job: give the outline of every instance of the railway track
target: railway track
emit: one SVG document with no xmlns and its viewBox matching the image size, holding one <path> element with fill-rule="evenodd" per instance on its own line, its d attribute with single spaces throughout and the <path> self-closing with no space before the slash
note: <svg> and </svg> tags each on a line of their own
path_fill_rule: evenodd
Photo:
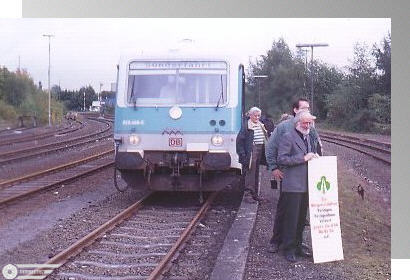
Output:
<svg viewBox="0 0 410 280">
<path fill-rule="evenodd" d="M 104 122 L 107 124 L 107 127 L 101 131 L 96 132 L 89 134 L 73 138 L 62 141 L 58 141 L 48 144 L 31 147 L 0 153 L 0 164 L 5 164 L 9 163 L 13 161 L 20 160 L 49 153 L 68 149 L 104 139 L 112 136 L 113 134 L 109 131 L 112 127 L 111 121 L 106 122 L 98 119 L 95 121 Z M 83 140 L 89 138 L 89 140 Z"/>
<path fill-rule="evenodd" d="M 16 131 L 17 133 L 31 129 L 37 128 L 35 127 L 10 127 L 5 129 L 0 129 L 0 134 L 6 134 L 3 136 L 14 135 L 15 135 Z"/>
<path fill-rule="evenodd" d="M 0 146 L 11 145 L 17 143 L 25 142 L 43 139 L 49 137 L 53 136 L 57 134 L 59 135 L 63 135 L 69 133 L 71 133 L 83 127 L 83 123 L 79 121 L 76 121 L 75 125 L 72 124 L 68 127 L 66 127 L 39 134 L 29 135 L 28 136 L 12 137 L 0 141 Z"/>
<path fill-rule="evenodd" d="M 72 180 L 91 173 L 114 164 L 111 154 L 114 152 L 113 148 L 83 159 L 53 167 L 49 169 L 36 172 L 16 178 L 0 181 L 0 205 L 2 205 L 37 192 L 41 191 Z"/>
<path fill-rule="evenodd" d="M 126 209 L 104 224 L 49 260 L 45 265 L 53 265 L 61 267 L 53 274 L 49 276 L 52 279 L 157 279 L 166 269 L 172 258 L 179 250 L 181 246 L 210 207 L 217 194 L 215 192 L 210 194 L 202 206 L 190 206 L 186 207 L 157 205 L 151 202 L 153 193 L 148 194 L 140 200 Z M 70 258 L 70 262 L 64 265 Z M 42 274 L 43 278 L 48 275 Z"/>
<path fill-rule="evenodd" d="M 372 157 L 389 165 L 391 165 L 391 152 L 390 147 L 391 147 L 390 143 L 378 142 L 373 140 L 367 139 L 363 139 L 355 137 L 330 133 L 325 133 L 321 132 L 320 137 L 323 141 L 346 147 L 367 155 Z"/>
</svg>

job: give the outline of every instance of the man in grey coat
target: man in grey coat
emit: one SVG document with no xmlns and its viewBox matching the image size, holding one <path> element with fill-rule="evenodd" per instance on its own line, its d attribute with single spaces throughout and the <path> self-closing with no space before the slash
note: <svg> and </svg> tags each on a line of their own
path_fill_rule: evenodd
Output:
<svg viewBox="0 0 410 280">
<path fill-rule="evenodd" d="M 271 170 L 274 178 L 279 181 L 283 179 L 283 171 L 277 161 L 279 143 L 285 133 L 294 129 L 294 116 L 301 111 L 309 111 L 309 103 L 307 99 L 303 98 L 297 98 L 292 104 L 292 112 L 293 114 L 279 123 L 271 135 L 268 141 L 265 149 L 267 165 L 268 169 Z M 284 212 L 284 203 L 281 195 L 279 196 L 274 222 L 273 233 L 268 251 L 274 253 L 278 252 L 280 244 L 282 243 L 281 231 Z M 312 126 L 309 133 L 311 145 L 317 147 L 318 154 L 321 155 L 321 142 L 318 133 Z"/>
<path fill-rule="evenodd" d="M 294 128 L 284 134 L 279 144 L 277 161 L 279 165 L 283 167 L 282 192 L 282 197 L 284 205 L 284 212 L 281 237 L 286 259 L 291 262 L 296 262 L 296 255 L 301 256 L 309 256 L 311 255 L 302 248 L 303 233 L 308 206 L 308 161 L 319 156 L 317 153 L 317 146 L 312 145 L 310 139 L 310 128 L 313 122 L 316 117 L 312 116 L 309 111 L 302 111 L 297 113 L 293 120 L 294 124 Z"/>
</svg>

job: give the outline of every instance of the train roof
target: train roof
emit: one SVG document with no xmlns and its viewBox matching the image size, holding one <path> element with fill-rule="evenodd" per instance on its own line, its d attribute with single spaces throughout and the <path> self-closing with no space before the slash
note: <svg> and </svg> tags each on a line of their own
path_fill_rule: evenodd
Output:
<svg viewBox="0 0 410 280">
<path fill-rule="evenodd" d="M 242 63 L 239 58 L 233 55 L 228 54 L 225 52 L 205 50 L 189 50 L 171 49 L 161 51 L 151 51 L 136 53 L 126 53 L 121 55 L 120 59 L 120 63 L 126 63 L 132 60 L 224 60 L 238 63 Z"/>
</svg>

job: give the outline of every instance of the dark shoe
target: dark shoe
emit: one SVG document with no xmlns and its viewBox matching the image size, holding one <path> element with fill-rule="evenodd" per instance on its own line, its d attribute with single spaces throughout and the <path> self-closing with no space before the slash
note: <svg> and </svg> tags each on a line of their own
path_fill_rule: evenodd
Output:
<svg viewBox="0 0 410 280">
<path fill-rule="evenodd" d="M 290 262 L 293 263 L 297 261 L 296 257 L 294 253 L 286 253 L 285 255 L 285 259 Z"/>
<path fill-rule="evenodd" d="M 279 244 L 275 243 L 270 243 L 268 248 L 267 249 L 268 252 L 271 253 L 277 253 L 279 250 Z"/>
<path fill-rule="evenodd" d="M 256 202 L 250 194 L 246 193 L 245 194 L 243 200 L 245 203 L 251 204 L 255 204 Z"/>
<path fill-rule="evenodd" d="M 255 201 L 262 202 L 263 202 L 263 198 L 262 198 L 258 196 L 252 196 L 252 197 Z"/>
<path fill-rule="evenodd" d="M 244 192 L 249 193 L 253 195 L 255 192 L 253 187 L 246 187 L 244 190 Z"/>
<path fill-rule="evenodd" d="M 302 243 L 301 246 L 301 248 L 309 251 L 310 249 L 308 245 L 304 243 Z"/>
<path fill-rule="evenodd" d="M 296 255 L 303 257 L 304 257 L 308 258 L 312 256 L 311 252 L 305 249 L 297 249 L 296 251 Z"/>
</svg>

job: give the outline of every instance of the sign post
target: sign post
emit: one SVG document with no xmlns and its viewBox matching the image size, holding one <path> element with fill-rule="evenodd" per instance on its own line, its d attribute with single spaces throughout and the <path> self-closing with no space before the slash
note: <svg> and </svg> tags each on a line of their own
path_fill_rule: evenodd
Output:
<svg viewBox="0 0 410 280">
<path fill-rule="evenodd" d="M 325 156 L 308 162 L 309 205 L 310 221 L 313 255 L 314 263 L 318 263 L 343 260 L 343 253 L 340 222 L 338 194 L 337 167 L 337 156 Z"/>
</svg>

